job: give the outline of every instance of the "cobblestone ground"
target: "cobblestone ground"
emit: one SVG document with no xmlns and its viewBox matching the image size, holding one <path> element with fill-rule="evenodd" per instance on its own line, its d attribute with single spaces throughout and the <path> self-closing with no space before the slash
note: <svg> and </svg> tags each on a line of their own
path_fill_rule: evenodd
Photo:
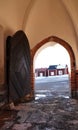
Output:
<svg viewBox="0 0 78 130">
<path fill-rule="evenodd" d="M 13 110 L 6 110 L 0 111 L 0 130 L 78 130 L 78 101 L 74 99 L 67 98 L 61 97 L 57 97 L 59 98 L 45 98 L 34 101 L 30 103 L 22 103 L 14 107 L 13 106 Z"/>
<path fill-rule="evenodd" d="M 14 107 L 12 103 L 11 106 L 12 109 L 8 110 L 9 109 L 2 109 L 0 112 L 0 130 L 78 130 L 78 100 L 72 99 L 68 96 L 68 92 L 66 90 L 65 93 L 58 95 L 58 94 L 54 92 L 48 91 L 48 93 L 42 93 L 44 94 L 38 92 L 35 97 L 36 97 L 35 100 L 27 103 L 21 103 L 15 106 Z M 41 96 L 39 95 L 41 94 Z"/>
</svg>

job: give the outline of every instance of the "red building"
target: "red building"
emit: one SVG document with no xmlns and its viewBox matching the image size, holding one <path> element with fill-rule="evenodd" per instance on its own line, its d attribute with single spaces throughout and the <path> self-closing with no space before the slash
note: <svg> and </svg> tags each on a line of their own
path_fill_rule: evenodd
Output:
<svg viewBox="0 0 78 130">
<path fill-rule="evenodd" d="M 50 66 L 48 67 L 50 68 L 41 68 L 35 69 L 35 75 L 36 77 L 45 76 L 50 76 L 61 75 L 68 74 L 68 66 L 67 65 L 63 66 L 59 65 L 52 65 Z"/>
<path fill-rule="evenodd" d="M 35 73 L 36 77 L 45 76 L 49 75 L 47 73 L 47 68 L 38 68 L 40 69 L 35 69 Z"/>
</svg>

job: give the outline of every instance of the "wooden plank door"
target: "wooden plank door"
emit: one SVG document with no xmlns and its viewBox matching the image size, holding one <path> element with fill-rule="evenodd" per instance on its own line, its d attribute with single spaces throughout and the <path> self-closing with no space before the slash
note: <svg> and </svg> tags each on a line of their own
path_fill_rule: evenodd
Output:
<svg viewBox="0 0 78 130">
<path fill-rule="evenodd" d="M 21 31 L 17 31 L 10 39 L 10 53 L 9 68 L 9 101 L 13 101 L 13 102 L 20 99 L 25 97 L 27 95 L 31 93 L 32 93 L 31 82 L 31 61 L 30 48 L 28 40 L 24 32 L 20 30 Z"/>
</svg>

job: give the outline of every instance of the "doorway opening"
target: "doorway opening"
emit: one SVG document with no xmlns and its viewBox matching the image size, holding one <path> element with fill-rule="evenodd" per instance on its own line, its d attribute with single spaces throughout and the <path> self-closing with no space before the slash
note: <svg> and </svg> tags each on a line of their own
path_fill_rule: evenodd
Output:
<svg viewBox="0 0 78 130">
<path fill-rule="evenodd" d="M 60 85 L 60 86 L 64 86 L 65 85 L 66 86 L 66 84 L 64 84 L 64 80 L 65 80 L 66 83 L 67 83 L 69 91 L 67 90 L 69 94 L 69 95 L 65 93 L 65 95 L 63 95 L 63 93 L 62 93 L 62 96 L 66 96 L 66 98 L 69 98 L 70 96 L 73 97 L 73 88 L 75 88 L 75 57 L 74 57 L 74 54 L 73 51 L 70 45 L 66 42 L 61 39 L 57 37 L 53 36 L 52 37 L 49 37 L 45 39 L 36 45 L 32 50 L 32 60 L 33 60 L 34 86 L 33 86 L 34 93 L 36 89 L 35 89 L 35 84 L 39 85 L 39 84 L 42 84 L 43 81 L 45 82 L 44 84 L 46 84 L 46 80 L 43 80 L 41 81 L 41 79 L 37 79 L 37 81 L 35 80 L 35 76 L 37 76 L 37 74 L 38 74 L 38 76 L 40 76 L 40 78 L 46 79 L 45 78 L 47 78 L 48 80 L 50 80 L 48 84 L 49 87 L 47 87 L 51 93 L 50 89 L 53 89 L 53 88 L 50 88 L 50 84 L 51 84 L 51 86 L 55 86 L 53 85 L 53 82 L 56 82 L 56 81 L 54 81 L 54 78 L 55 78 L 55 72 L 53 72 L 53 71 L 51 72 L 49 71 L 49 74 L 50 74 L 49 77 L 47 76 L 48 75 L 48 72 L 47 74 L 46 77 L 44 78 L 45 74 L 44 72 L 42 73 L 40 72 L 40 73 L 35 73 L 35 62 L 34 62 L 41 50 L 45 50 L 44 48 L 51 47 L 51 44 L 52 46 L 55 46 L 55 43 L 58 43 L 59 46 L 63 47 L 63 49 L 65 49 L 65 50 L 69 56 L 68 56 L 68 61 L 69 63 L 66 63 L 66 68 L 68 66 L 68 72 L 67 75 L 62 75 L 63 71 L 58 71 L 58 75 L 56 75 L 56 80 L 58 79 L 58 80 L 61 79 L 61 78 L 57 78 L 61 76 L 62 77 L 62 79 L 65 79 L 63 80 L 62 85 Z M 54 62 L 53 64 L 50 64 L 50 66 L 48 68 L 52 66 L 53 67 L 54 66 L 55 67 L 57 65 L 58 68 L 59 70 L 60 65 L 59 64 L 61 64 L 60 62 L 59 64 L 55 64 Z M 42 93 L 43 95 L 42 96 L 44 99 L 46 95 L 44 93 L 41 88 L 43 87 L 40 85 L 40 87 L 41 87 L 40 90 L 39 90 L 40 92 L 42 91 Z M 53 91 L 52 90 L 51 97 L 52 97 L 53 94 L 57 96 L 57 94 L 55 92 L 53 93 Z M 38 96 L 40 96 L 40 95 L 36 95 L 36 97 L 35 98 L 38 99 L 39 97 Z M 58 87 L 58 89 L 57 89 L 60 94 L 59 90 L 60 90 L 59 87 Z M 50 93 L 47 93 L 48 96 L 50 96 Z M 59 86 L 58 84 L 58 82 L 56 83 L 57 85 L 56 86 Z M 53 59 L 51 55 L 50 59 Z M 45 69 L 47 69 L 47 67 L 46 67 L 44 65 Z M 64 56 L 63 61 L 64 61 L 65 56 Z M 46 93 L 48 90 L 45 90 Z M 62 52 L 61 52 L 61 56 L 62 56 Z M 62 88 L 65 88 L 63 87 L 61 88 L 62 91 Z M 73 83 L 72 83 L 72 80 L 73 80 Z M 54 88 L 57 88 L 57 87 L 54 87 Z M 52 44 L 52 42 L 54 43 Z M 45 58 L 47 60 L 46 57 Z M 51 62 L 52 60 L 50 60 Z M 50 79 L 48 79 L 48 78 L 50 78 Z M 49 57 L 48 57 L 49 60 Z M 57 60 L 56 60 L 57 63 Z M 61 62 L 64 63 L 64 62 Z M 57 52 L 56 53 L 57 54 Z M 67 57 L 66 58 L 67 59 Z M 56 59 L 54 58 L 54 59 Z M 47 63 L 47 61 L 46 62 Z M 41 64 L 41 62 L 40 63 Z M 74 75 L 74 77 L 73 76 Z M 66 77 L 66 76 L 68 76 Z M 52 84 L 51 83 L 52 82 Z M 45 87 L 44 88 L 45 89 Z M 58 48 L 58 47 L 57 47 Z M 52 49 L 52 48 L 51 48 Z M 59 49 L 58 49 L 59 50 Z M 58 53 L 59 54 L 59 53 Z M 57 56 L 57 55 L 56 55 Z M 59 59 L 59 58 L 58 58 Z M 64 65 L 64 64 L 63 64 Z M 39 77 L 38 78 L 39 78 Z M 40 80 L 40 81 L 39 81 Z M 45 86 L 45 85 L 44 85 Z M 50 89 L 49 88 L 50 88 Z M 37 94 L 37 93 L 36 93 Z M 39 94 L 39 93 L 38 93 Z M 61 95 L 60 96 L 61 96 Z"/>
<path fill-rule="evenodd" d="M 69 78 L 70 68 L 70 59 L 69 55 L 67 51 L 64 47 L 59 44 L 55 42 L 49 42 L 51 43 L 47 43 L 40 48 L 36 53 L 34 59 L 34 65 L 35 81 L 35 100 L 44 97 L 42 98 L 48 97 L 46 98 L 54 97 L 58 97 L 63 96 L 61 97 L 69 98 L 70 96 L 70 82 Z"/>
</svg>

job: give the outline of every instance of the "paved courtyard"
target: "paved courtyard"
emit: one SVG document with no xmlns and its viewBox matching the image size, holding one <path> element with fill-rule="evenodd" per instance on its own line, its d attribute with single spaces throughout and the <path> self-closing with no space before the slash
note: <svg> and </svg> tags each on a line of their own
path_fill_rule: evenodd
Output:
<svg viewBox="0 0 78 130">
<path fill-rule="evenodd" d="M 41 98 L 44 97 L 49 97 L 47 96 L 51 97 L 49 96 L 54 97 L 60 97 L 58 96 L 66 97 L 70 97 L 70 93 L 71 87 L 70 89 L 69 75 L 62 75 L 60 76 L 56 76 L 42 77 L 37 77 L 35 80 L 35 90 L 36 98 L 34 99 L 37 99 L 41 97 Z"/>
<path fill-rule="evenodd" d="M 62 79 L 61 81 L 59 77 L 56 77 L 56 81 L 51 79 L 55 77 L 49 78 L 49 82 L 47 81 L 46 76 L 45 78 L 46 80 L 41 80 L 40 78 L 36 79 L 35 84 L 35 100 L 27 103 L 21 103 L 15 106 L 14 107 L 12 103 L 11 105 L 12 109 L 10 110 L 6 109 L 6 108 L 1 110 L 0 113 L 0 130 L 78 130 L 78 100 L 72 99 L 71 100 L 70 93 L 69 82 L 68 77 L 62 77 L 63 81 Z M 52 87 L 49 86 L 51 85 Z M 55 85 L 56 87 L 53 86 Z M 40 84 L 40 88 L 39 86 Z M 48 88 L 46 87 L 48 86 Z M 48 82 L 48 85 L 47 84 Z"/>
</svg>

